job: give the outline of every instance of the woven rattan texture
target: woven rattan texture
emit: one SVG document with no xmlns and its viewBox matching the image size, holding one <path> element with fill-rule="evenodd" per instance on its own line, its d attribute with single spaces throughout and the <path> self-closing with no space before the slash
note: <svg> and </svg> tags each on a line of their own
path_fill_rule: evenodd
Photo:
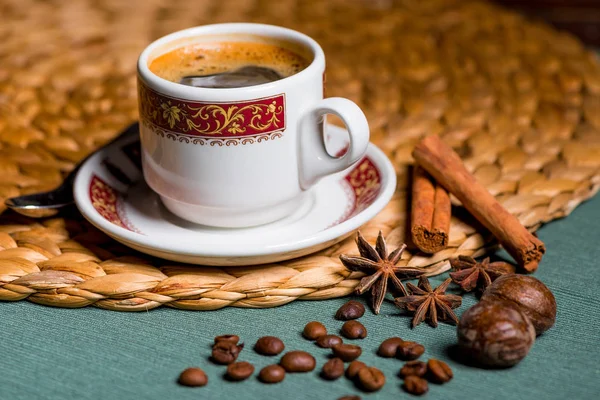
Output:
<svg viewBox="0 0 600 400">
<path fill-rule="evenodd" d="M 600 63 L 575 38 L 486 3 L 464 1 L 416 0 L 399 1 L 215 0 L 168 1 L 164 0 L 56 1 L 0 0 L 0 170 L 0 199 L 55 187 L 78 160 L 105 142 L 136 118 L 135 63 L 139 51 L 153 39 L 170 32 L 195 25 L 231 21 L 264 22 L 287 26 L 308 33 L 322 44 L 328 57 L 327 96 L 349 96 L 365 110 L 370 121 L 373 141 L 385 150 L 398 170 L 398 190 L 390 204 L 361 231 L 372 242 L 381 229 L 392 247 L 404 241 L 407 230 L 407 189 L 412 146 L 424 134 L 438 134 L 459 150 L 471 172 L 529 229 L 568 214 L 581 202 L 594 194 L 600 186 Z M 7 211 L 0 218 L 0 300 L 25 300 L 60 307 L 95 306 L 113 310 L 138 311 L 165 305 L 183 309 L 206 310 L 224 307 L 273 307 L 299 299 L 315 300 L 348 295 L 361 277 L 344 269 L 337 256 L 356 252 L 352 238 L 312 256 L 275 265 L 221 269 L 171 265 L 133 253 L 90 226 L 75 213 L 36 221 Z M 490 237 L 459 213 L 452 220 L 449 248 L 430 257 L 408 251 L 401 262 L 439 273 L 448 269 L 447 258 L 461 254 L 482 255 L 493 243 Z"/>
</svg>

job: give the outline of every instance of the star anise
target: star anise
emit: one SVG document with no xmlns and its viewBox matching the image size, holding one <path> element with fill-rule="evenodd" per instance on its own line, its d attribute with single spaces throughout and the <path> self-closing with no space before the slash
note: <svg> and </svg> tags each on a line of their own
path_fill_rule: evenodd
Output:
<svg viewBox="0 0 600 400">
<path fill-rule="evenodd" d="M 419 280 L 418 287 L 408 282 L 407 286 L 412 295 L 396 298 L 395 303 L 397 307 L 415 313 L 412 322 L 413 328 L 425 320 L 433 327 L 437 327 L 438 320 L 450 322 L 458 323 L 458 319 L 452 309 L 460 307 L 462 300 L 460 296 L 449 294 L 444 294 L 451 281 L 450 277 L 433 290 L 427 278 L 422 275 Z"/>
<path fill-rule="evenodd" d="M 356 242 L 361 257 L 342 255 L 340 258 L 343 264 L 349 269 L 353 271 L 358 271 L 368 274 L 360 282 L 354 291 L 359 295 L 371 289 L 371 297 L 372 307 L 375 313 L 378 314 L 386 293 L 388 284 L 388 279 L 391 279 L 393 285 L 403 296 L 409 294 L 399 278 L 413 278 L 423 275 L 424 271 L 418 268 L 397 265 L 401 258 L 403 251 L 407 248 L 405 243 L 388 255 L 387 246 L 382 234 L 380 230 L 374 249 L 364 238 L 358 231 Z"/>
<path fill-rule="evenodd" d="M 497 278 L 502 275 L 516 272 L 515 269 L 511 264 L 504 262 L 496 262 L 490 263 L 489 257 L 485 259 L 480 263 L 471 257 L 462 255 L 457 258 L 451 259 L 450 263 L 454 271 L 449 274 L 453 282 L 460 286 L 464 291 L 469 292 L 476 288 L 482 292 Z"/>
</svg>

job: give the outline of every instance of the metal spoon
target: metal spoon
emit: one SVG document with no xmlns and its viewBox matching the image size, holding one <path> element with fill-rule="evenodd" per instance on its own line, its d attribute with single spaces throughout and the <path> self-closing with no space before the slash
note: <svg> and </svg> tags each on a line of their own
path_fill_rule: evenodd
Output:
<svg viewBox="0 0 600 400">
<path fill-rule="evenodd" d="M 111 141 L 90 154 L 86 157 L 69 173 L 60 186 L 53 190 L 47 192 L 31 194 L 17 197 L 10 198 L 5 200 L 5 205 L 11 209 L 17 212 L 30 217 L 38 218 L 51 216 L 56 214 L 59 209 L 74 203 L 73 192 L 73 182 L 78 171 L 85 161 L 102 149 L 121 139 L 139 134 L 139 126 L 137 122 L 129 126 L 119 135 Z"/>
<path fill-rule="evenodd" d="M 190 86 L 209 88 L 237 88 L 257 85 L 276 81 L 283 78 L 279 73 L 269 68 L 258 66 L 246 66 L 236 70 L 207 75 L 190 76 L 186 76 L 180 79 L 179 83 Z"/>
</svg>

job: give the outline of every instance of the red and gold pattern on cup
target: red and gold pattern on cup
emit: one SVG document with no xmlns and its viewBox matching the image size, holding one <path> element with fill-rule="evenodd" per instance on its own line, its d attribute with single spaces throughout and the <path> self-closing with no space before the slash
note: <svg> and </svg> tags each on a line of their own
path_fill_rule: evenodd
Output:
<svg viewBox="0 0 600 400">
<path fill-rule="evenodd" d="M 140 119 L 143 124 L 162 136 L 177 140 L 180 135 L 197 138 L 233 140 L 238 139 L 243 140 L 242 144 L 255 143 L 249 138 L 257 138 L 259 143 L 261 137 L 266 140 L 281 137 L 285 127 L 285 95 L 281 94 L 269 97 L 247 101 L 226 103 L 216 103 L 196 102 L 170 97 L 160 94 L 149 88 L 140 80 L 138 80 Z M 204 144 L 209 142 L 201 140 L 192 140 L 193 144 Z"/>
</svg>

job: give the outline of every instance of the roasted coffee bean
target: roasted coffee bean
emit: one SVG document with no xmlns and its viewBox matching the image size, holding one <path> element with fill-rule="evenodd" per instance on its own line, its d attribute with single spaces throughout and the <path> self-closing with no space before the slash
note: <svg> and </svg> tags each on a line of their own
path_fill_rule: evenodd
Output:
<svg viewBox="0 0 600 400">
<path fill-rule="evenodd" d="M 243 361 L 241 362 L 236 362 L 228 365 L 226 374 L 227 378 L 233 381 L 241 381 L 246 379 L 252 375 L 254 371 L 254 366 L 248 362 Z"/>
<path fill-rule="evenodd" d="M 404 341 L 398 345 L 397 350 L 396 356 L 400 359 L 405 361 L 409 361 L 414 360 L 418 358 L 423 354 L 425 350 L 424 346 L 418 343 L 410 341 Z"/>
<path fill-rule="evenodd" d="M 307 352 L 303 351 L 291 351 L 283 355 L 280 361 L 280 365 L 288 372 L 308 372 L 314 370 L 316 365 L 316 361 L 314 357 Z"/>
<path fill-rule="evenodd" d="M 366 367 L 359 370 L 357 377 L 359 386 L 364 390 L 368 392 L 372 392 L 381 389 L 384 385 L 386 381 L 385 376 L 382 371 L 374 367 Z"/>
<path fill-rule="evenodd" d="M 341 329 L 341 332 L 344 337 L 351 339 L 361 339 L 367 337 L 367 330 L 365 326 L 359 322 L 354 320 L 351 320 L 344 323 Z"/>
<path fill-rule="evenodd" d="M 351 362 L 346 370 L 346 377 L 351 380 L 354 380 L 357 376 L 360 369 L 367 367 L 367 365 L 360 361 L 356 360 Z"/>
<path fill-rule="evenodd" d="M 341 344 L 337 344 L 332 347 L 333 354 L 337 357 L 341 358 L 345 362 L 352 361 L 356 359 L 361 355 L 362 351 L 361 347 L 356 345 L 346 344 Z"/>
<path fill-rule="evenodd" d="M 194 367 L 191 367 L 184 370 L 179 376 L 178 383 L 185 386 L 195 387 L 199 387 L 204 386 L 208 383 L 208 377 L 202 369 Z"/>
<path fill-rule="evenodd" d="M 339 358 L 332 358 L 324 364 L 322 368 L 321 375 L 324 379 L 330 380 L 334 380 L 340 378 L 344 373 L 344 362 Z"/>
<path fill-rule="evenodd" d="M 428 384 L 426 380 L 417 376 L 413 375 L 405 378 L 404 382 L 402 386 L 405 391 L 411 394 L 416 395 L 421 395 L 425 394 L 428 390 Z"/>
<path fill-rule="evenodd" d="M 237 345 L 233 341 L 221 340 L 214 344 L 211 357 L 212 361 L 218 364 L 229 364 L 235 361 L 243 348 L 244 344 Z"/>
<path fill-rule="evenodd" d="M 347 395 L 349 396 L 344 396 L 339 398 L 338 400 L 361 400 L 361 397 L 354 395 Z"/>
<path fill-rule="evenodd" d="M 283 351 L 285 347 L 283 341 L 277 337 L 271 336 L 265 336 L 258 339 L 258 340 L 254 347 L 256 352 L 262 355 L 266 355 L 270 356 L 279 354 Z"/>
<path fill-rule="evenodd" d="M 233 344 L 237 344 L 238 343 L 240 339 L 238 335 L 230 334 L 226 334 L 228 335 L 223 335 L 217 336 L 214 338 L 214 342 L 215 344 L 220 341 L 229 341 L 235 343 Z"/>
<path fill-rule="evenodd" d="M 404 342 L 401 338 L 397 337 L 392 337 L 383 341 L 379 347 L 377 354 L 382 357 L 390 358 L 396 356 L 397 350 L 399 345 Z"/>
<path fill-rule="evenodd" d="M 351 300 L 346 303 L 339 308 L 335 315 L 336 319 L 345 321 L 357 319 L 363 316 L 365 312 L 365 308 L 359 301 Z"/>
<path fill-rule="evenodd" d="M 435 359 L 430 359 L 427 363 L 427 379 L 434 383 L 444 383 L 449 381 L 453 378 L 453 374 L 452 370 L 445 362 Z"/>
<path fill-rule="evenodd" d="M 427 372 L 427 363 L 420 361 L 409 361 L 401 368 L 399 372 L 399 376 L 404 379 L 409 376 L 413 376 L 424 377 Z"/>
<path fill-rule="evenodd" d="M 325 326 L 321 323 L 317 321 L 310 322 L 304 327 L 303 334 L 304 337 L 310 340 L 315 340 L 319 337 L 327 334 L 327 330 Z"/>
<path fill-rule="evenodd" d="M 285 376 L 285 372 L 284 368 L 276 364 L 272 364 L 274 365 L 269 365 L 263 368 L 259 373 L 258 377 L 261 382 L 270 384 L 273 383 L 278 383 L 284 380 Z"/>
<path fill-rule="evenodd" d="M 322 335 L 324 336 L 320 336 L 316 341 L 316 343 L 319 347 L 326 348 L 330 348 L 337 344 L 339 344 L 343 343 L 343 341 L 339 336 L 333 335 Z"/>
</svg>

